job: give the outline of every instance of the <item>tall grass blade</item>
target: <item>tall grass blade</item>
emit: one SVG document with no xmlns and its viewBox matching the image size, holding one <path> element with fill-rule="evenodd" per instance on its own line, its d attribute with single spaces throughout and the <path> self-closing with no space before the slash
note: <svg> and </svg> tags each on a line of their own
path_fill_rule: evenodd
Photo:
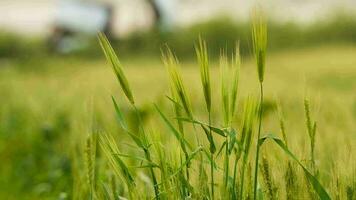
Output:
<svg viewBox="0 0 356 200">
<path fill-rule="evenodd" d="M 193 158 L 194 160 L 194 158 L 199 152 L 203 151 L 203 147 L 199 146 L 199 147 L 190 153 L 188 159 L 186 159 L 176 171 L 177 172 L 175 172 L 171 175 L 171 179 L 172 178 L 177 175 L 177 174 L 183 170 L 183 168 L 188 164 L 186 163 L 190 163 Z"/>
<path fill-rule="evenodd" d="M 214 139 L 213 139 L 209 129 L 203 125 L 201 125 L 201 126 L 204 131 L 204 133 L 205 133 L 210 145 L 210 149 L 209 147 L 210 152 L 214 154 L 216 152 L 216 148 L 215 144 Z"/>
<path fill-rule="evenodd" d="M 223 137 L 227 137 L 226 134 L 226 129 L 224 128 L 218 128 L 216 127 L 202 122 L 194 119 L 183 118 L 179 118 L 178 120 L 191 123 L 201 125 L 208 127 L 209 127 L 209 129 L 215 133 Z"/>
<path fill-rule="evenodd" d="M 187 152 L 186 146 L 191 150 L 192 150 L 192 146 L 183 138 L 181 133 L 179 133 L 179 131 L 175 129 L 171 122 L 168 119 L 161 111 L 156 104 L 155 107 L 161 117 L 167 126 L 172 132 L 176 138 L 180 143 L 181 147 L 184 152 Z"/>
<path fill-rule="evenodd" d="M 308 169 L 303 166 L 303 165 L 297 158 L 286 146 L 283 142 L 282 140 L 277 137 L 270 134 L 259 139 L 259 143 L 260 147 L 267 139 L 273 140 L 289 157 L 296 161 L 298 165 L 302 168 L 307 178 L 313 187 L 315 191 L 318 195 L 321 200 L 331 200 L 331 198 L 324 188 L 319 182 L 316 177 L 311 174 L 308 170 Z"/>
<path fill-rule="evenodd" d="M 120 108 L 117 103 L 114 97 L 112 95 L 112 102 L 113 102 L 117 117 L 118 121 L 123 129 L 126 131 L 128 131 L 128 128 L 127 123 Z"/>
<path fill-rule="evenodd" d="M 128 128 L 127 123 L 120 108 L 117 103 L 114 97 L 112 95 L 112 102 L 113 102 L 117 117 L 118 120 L 120 124 L 122 129 L 128 134 L 138 147 L 143 148 L 145 148 L 143 141 L 137 136 L 129 131 Z"/>
</svg>

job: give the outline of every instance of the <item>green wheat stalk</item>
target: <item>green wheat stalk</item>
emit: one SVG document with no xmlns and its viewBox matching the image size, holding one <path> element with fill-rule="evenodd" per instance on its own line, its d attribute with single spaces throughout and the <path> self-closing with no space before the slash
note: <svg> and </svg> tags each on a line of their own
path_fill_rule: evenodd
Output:
<svg viewBox="0 0 356 200">
<path fill-rule="evenodd" d="M 121 86 L 122 89 L 131 104 L 135 104 L 135 102 L 127 79 L 124 73 L 122 65 L 117 56 L 106 36 L 102 33 L 99 33 L 98 36 L 99 41 L 107 60 L 109 61 Z"/>
<path fill-rule="evenodd" d="M 256 116 L 258 109 L 258 105 L 255 99 L 251 97 L 248 97 L 245 104 L 244 110 L 242 127 L 241 132 L 241 136 L 240 141 L 243 154 L 240 180 L 240 184 L 239 199 L 243 199 L 244 189 L 245 177 L 245 173 L 246 165 L 248 164 L 248 160 L 251 147 L 254 129 L 255 122 L 256 120 Z"/>
<path fill-rule="evenodd" d="M 265 68 L 265 64 L 267 47 L 267 25 L 260 9 L 256 9 L 253 14 L 252 27 L 252 34 L 253 48 L 257 66 L 258 75 L 260 86 L 260 100 L 259 121 L 256 149 L 255 169 L 254 174 L 254 200 L 258 199 L 257 198 L 257 192 L 258 172 L 258 168 L 260 145 L 258 144 L 260 139 L 262 122 L 263 104 L 263 84 Z"/>
<path fill-rule="evenodd" d="M 134 141 L 140 143 L 139 147 L 141 147 L 143 151 L 147 161 L 151 163 L 152 161 L 151 154 L 149 150 L 149 143 L 143 127 L 143 122 L 139 111 L 135 103 L 133 95 L 126 77 L 123 71 L 123 68 L 115 52 L 109 42 L 107 38 L 103 33 L 99 33 L 98 37 L 100 44 L 107 59 L 111 64 L 114 71 L 123 91 L 134 109 L 138 120 L 139 120 L 140 136 L 138 139 L 140 142 Z M 154 190 L 156 199 L 159 199 L 159 189 L 157 180 L 156 176 L 152 167 L 149 167 L 149 169 L 153 183 Z M 113 99 L 116 110 L 118 112 L 118 107 L 116 103 Z"/>
<path fill-rule="evenodd" d="M 309 99 L 305 97 L 304 102 L 304 106 L 306 122 L 307 129 L 308 135 L 310 139 L 310 144 L 311 152 L 310 150 L 311 164 L 311 170 L 313 171 L 314 175 L 316 174 L 315 161 L 315 141 L 316 129 L 317 125 L 316 121 L 313 121 L 311 117 L 310 108 L 310 103 Z"/>
<path fill-rule="evenodd" d="M 196 50 L 197 58 L 200 68 L 200 74 L 203 91 L 205 99 L 206 106 L 208 114 L 209 122 L 209 128 L 211 125 L 211 86 L 210 79 L 209 60 L 207 47 L 205 41 L 203 41 L 201 37 L 199 37 L 199 41 L 197 45 L 196 46 Z M 210 163 L 211 189 L 211 198 L 214 199 L 214 165 L 213 167 L 215 149 L 214 140 L 211 129 L 209 129 L 209 136 L 212 140 L 210 147 L 211 158 L 212 160 Z"/>
</svg>

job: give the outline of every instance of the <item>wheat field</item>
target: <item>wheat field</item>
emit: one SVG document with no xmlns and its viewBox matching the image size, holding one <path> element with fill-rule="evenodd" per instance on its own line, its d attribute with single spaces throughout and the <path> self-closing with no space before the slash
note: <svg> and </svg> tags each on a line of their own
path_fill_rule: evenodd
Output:
<svg viewBox="0 0 356 200">
<path fill-rule="evenodd" d="M 23 199 L 124 199 L 338 199 L 355 199 L 355 182 L 356 78 L 356 47 L 349 45 L 335 45 L 288 51 L 267 53 L 263 79 L 259 78 L 255 57 L 242 57 L 240 65 L 235 53 L 231 62 L 231 54 L 225 53 L 221 61 L 209 59 L 207 68 L 204 42 L 196 42 L 201 61 L 182 61 L 177 68 L 175 57 L 165 50 L 164 62 L 159 58 L 142 59 L 122 58 L 118 75 L 127 77 L 119 81 L 104 58 L 100 61 L 86 61 L 54 59 L 44 61 L 46 65 L 61 66 L 36 73 L 19 70 L 6 62 L 0 74 L 1 111 L 0 116 L 0 157 L 4 163 L 1 167 L 0 193 L 3 199 L 16 199 L 16 191 L 23 191 Z M 231 112 L 234 95 L 235 67 L 239 65 L 235 112 Z M 261 119 L 260 138 L 268 138 L 256 153 L 259 123 Z M 260 103 L 260 80 L 263 80 L 264 102 Z M 15 153 L 22 159 L 18 162 L 10 157 Z M 39 175 L 43 168 L 47 171 L 47 175 Z M 222 69 L 227 63 L 232 63 L 227 69 Z M 106 42 L 106 53 L 111 50 Z M 256 154 L 259 161 L 256 168 Z M 21 127 L 15 126 L 20 121 Z"/>
</svg>

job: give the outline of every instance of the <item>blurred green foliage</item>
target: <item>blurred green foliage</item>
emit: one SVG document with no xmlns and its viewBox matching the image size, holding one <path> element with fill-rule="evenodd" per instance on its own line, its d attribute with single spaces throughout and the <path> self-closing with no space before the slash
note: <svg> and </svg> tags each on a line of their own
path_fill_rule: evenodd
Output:
<svg viewBox="0 0 356 200">
<path fill-rule="evenodd" d="M 42 121 L 38 115 L 34 113 L 35 111 L 27 105 L 14 101 L 10 103 L 7 100 L 4 105 L 0 106 L 0 147 L 0 155 L 2 162 L 0 184 L 2 188 L 0 191 L 8 191 L 6 195 L 1 197 L 7 199 L 15 199 L 16 194 L 23 193 L 28 194 L 26 199 L 33 199 L 32 196 L 44 198 L 50 195 L 58 196 L 63 189 L 70 191 L 72 187 L 67 183 L 72 181 L 71 176 L 70 163 L 68 155 L 63 152 L 62 142 L 68 139 L 68 135 L 62 134 L 70 131 L 70 123 L 67 111 L 61 110 L 55 111 L 50 120 Z"/>
<path fill-rule="evenodd" d="M 124 38 L 111 38 L 113 45 L 119 52 L 121 56 L 141 56 L 148 57 L 153 55 L 158 56 L 163 45 L 168 44 L 180 58 L 191 58 L 195 55 L 194 46 L 200 34 L 209 44 L 209 53 L 215 57 L 219 55 L 221 48 L 225 48 L 227 52 L 231 52 L 237 41 L 240 41 L 241 54 L 246 55 L 251 54 L 250 33 L 250 27 L 249 23 L 238 23 L 226 17 L 221 17 L 212 20 L 196 24 L 189 27 L 177 27 L 173 30 L 168 32 L 161 32 L 154 29 L 147 31 L 135 32 Z M 324 20 L 320 20 L 310 24 L 304 25 L 292 22 L 280 23 L 269 21 L 269 50 L 274 50 L 298 48 L 334 43 L 356 43 L 356 18 L 345 14 L 338 14 L 333 17 L 328 18 Z M 0 33 L 0 58 L 26 58 L 24 59 L 43 57 L 45 55 L 52 55 L 48 49 L 46 39 L 26 39 L 22 37 L 8 33 Z M 100 48 L 95 37 L 86 43 L 86 48 L 78 50 L 70 54 L 72 56 L 81 56 L 87 58 L 96 58 L 101 55 Z"/>
<path fill-rule="evenodd" d="M 46 50 L 44 40 L 37 38 L 31 38 L 25 37 L 21 35 L 16 34 L 5 31 L 0 31 L 0 58 L 15 58 L 19 59 L 28 58 L 34 56 L 39 56 L 45 53 Z"/>
<path fill-rule="evenodd" d="M 247 55 L 251 54 L 250 31 L 250 23 L 237 23 L 228 18 L 218 18 L 213 20 L 191 26 L 187 28 L 178 28 L 172 32 L 160 33 L 155 31 L 138 33 L 133 34 L 126 40 L 120 41 L 116 41 L 116 46 L 123 52 L 137 54 L 157 53 L 163 44 L 167 44 L 173 49 L 179 57 L 185 58 L 194 56 L 194 45 L 200 33 L 209 45 L 209 53 L 216 57 L 219 55 L 221 48 L 225 48 L 227 52 L 231 52 L 235 46 L 236 42 L 240 40 L 240 46 L 242 54 Z M 318 21 L 308 25 L 303 25 L 291 22 L 283 23 L 269 22 L 268 28 L 269 34 L 268 42 L 270 50 L 289 49 L 320 45 L 334 43 L 356 43 L 356 18 L 341 14 L 324 21 Z"/>
</svg>

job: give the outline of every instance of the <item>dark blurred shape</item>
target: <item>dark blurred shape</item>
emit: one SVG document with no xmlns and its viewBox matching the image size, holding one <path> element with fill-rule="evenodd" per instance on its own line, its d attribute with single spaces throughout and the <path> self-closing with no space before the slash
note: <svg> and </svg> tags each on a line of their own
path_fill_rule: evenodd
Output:
<svg viewBox="0 0 356 200">
<path fill-rule="evenodd" d="M 157 30 L 161 32 L 172 31 L 172 30 L 175 26 L 175 21 L 176 13 L 177 9 L 176 0 L 146 0 L 146 1 L 151 8 L 153 15 L 153 23 L 152 28 L 153 30 Z"/>
<path fill-rule="evenodd" d="M 151 7 L 153 11 L 154 19 L 154 25 L 158 27 L 161 22 L 162 18 L 161 10 L 160 10 L 158 5 L 157 2 L 158 1 L 152 0 L 147 0 L 148 3 Z"/>
<path fill-rule="evenodd" d="M 88 45 L 88 38 L 96 35 L 99 31 L 104 33 L 108 36 L 112 36 L 112 29 L 113 13 L 112 4 L 104 3 L 81 1 L 73 1 L 68 0 L 59 2 L 52 33 L 48 40 L 50 49 L 53 52 L 64 54 L 70 53 L 77 50 L 86 48 Z"/>
</svg>

